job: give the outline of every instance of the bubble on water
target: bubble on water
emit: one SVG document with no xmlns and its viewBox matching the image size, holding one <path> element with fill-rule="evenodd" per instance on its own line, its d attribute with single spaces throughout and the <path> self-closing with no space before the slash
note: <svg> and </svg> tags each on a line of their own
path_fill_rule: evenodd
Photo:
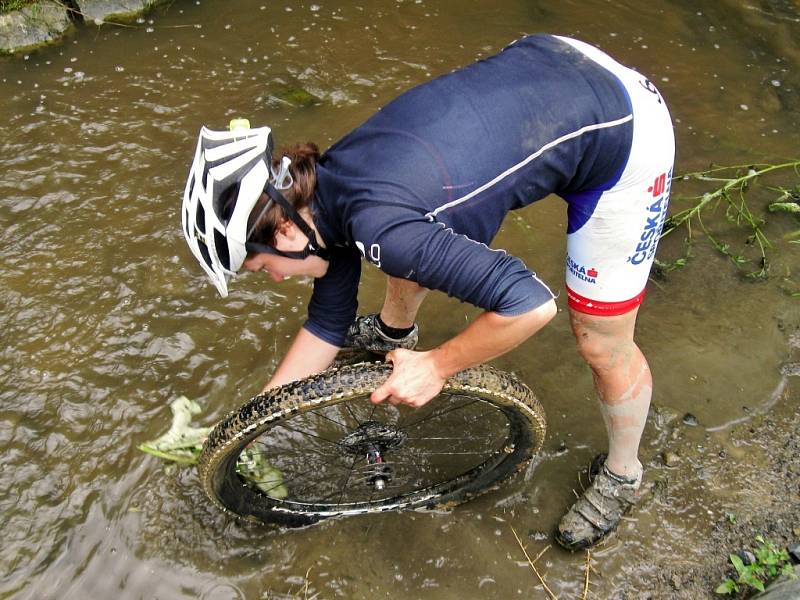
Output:
<svg viewBox="0 0 800 600">
<path fill-rule="evenodd" d="M 120 66 L 115 66 L 115 71 L 118 72 L 124 72 L 124 67 Z"/>
<path fill-rule="evenodd" d="M 231 25 L 230 24 L 226 24 L 224 27 L 225 30 L 229 30 L 231 29 Z"/>
<path fill-rule="evenodd" d="M 749 110 L 749 106 L 745 104 L 742 104 L 739 106 L 741 110 L 745 111 Z"/>
<path fill-rule="evenodd" d="M 309 7 L 312 12 L 316 12 L 320 10 L 321 8 L 319 5 L 313 4 Z"/>
<path fill-rule="evenodd" d="M 72 73 L 73 69 L 70 67 L 66 67 L 65 69 L 64 67 L 64 72 L 67 73 Z"/>
<path fill-rule="evenodd" d="M 781 86 L 781 82 L 779 81 L 780 80 L 774 79 L 771 81 L 771 85 L 775 87 L 779 87 Z"/>
<path fill-rule="evenodd" d="M 154 28 L 152 27 L 147 27 L 145 30 L 146 33 L 150 33 L 154 32 Z"/>
</svg>

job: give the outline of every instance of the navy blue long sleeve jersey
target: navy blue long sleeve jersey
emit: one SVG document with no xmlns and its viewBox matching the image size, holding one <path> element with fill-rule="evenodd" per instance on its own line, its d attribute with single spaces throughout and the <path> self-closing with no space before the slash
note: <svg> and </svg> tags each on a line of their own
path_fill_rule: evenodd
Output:
<svg viewBox="0 0 800 600">
<path fill-rule="evenodd" d="M 562 40 L 544 34 L 520 39 L 496 55 L 406 91 L 326 151 L 317 166 L 317 196 L 313 204 L 315 223 L 332 254 L 328 273 L 315 281 L 305 329 L 327 342 L 340 346 L 356 312 L 361 255 L 389 275 L 414 281 L 427 288 L 436 289 L 477 306 L 506 315 L 522 314 L 553 298 L 551 291 L 519 259 L 488 247 L 508 211 L 523 207 L 552 193 L 579 200 L 581 191 L 595 189 L 619 175 L 627 160 L 632 133 L 631 105 L 624 87 L 615 76 Z"/>
</svg>

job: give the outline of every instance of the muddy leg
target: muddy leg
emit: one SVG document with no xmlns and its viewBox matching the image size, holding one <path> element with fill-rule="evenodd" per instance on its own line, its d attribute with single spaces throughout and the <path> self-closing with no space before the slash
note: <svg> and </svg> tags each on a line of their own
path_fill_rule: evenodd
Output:
<svg viewBox="0 0 800 600">
<path fill-rule="evenodd" d="M 428 291 L 414 282 L 388 276 L 386 293 L 383 307 L 380 313 L 381 320 L 390 327 L 399 328 L 405 328 L 412 327 L 415 322 L 416 315 Z"/>
<path fill-rule="evenodd" d="M 591 367 L 603 417 L 609 438 L 609 450 L 606 465 L 613 473 L 630 478 L 636 478 L 642 470 L 638 457 L 638 449 L 648 413 L 652 390 L 652 378 L 647 361 L 633 340 L 633 334 L 638 309 L 621 316 L 593 316 L 570 310 L 571 323 L 581 355 Z"/>
</svg>

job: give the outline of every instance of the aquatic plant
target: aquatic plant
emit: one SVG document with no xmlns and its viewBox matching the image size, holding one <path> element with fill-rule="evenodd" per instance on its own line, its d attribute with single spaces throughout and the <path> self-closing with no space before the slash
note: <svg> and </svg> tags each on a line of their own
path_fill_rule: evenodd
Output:
<svg viewBox="0 0 800 600">
<path fill-rule="evenodd" d="M 770 212 L 800 213 L 800 185 L 789 187 L 760 185 L 758 180 L 766 175 L 781 171 L 790 170 L 800 178 L 800 159 L 779 164 L 759 164 L 713 167 L 706 170 L 684 174 L 673 178 L 673 185 L 688 181 L 712 183 L 713 190 L 694 196 L 673 195 L 673 206 L 688 203 L 692 205 L 673 214 L 666 220 L 661 237 L 666 237 L 680 228 L 686 231 L 685 249 L 682 256 L 669 262 L 656 260 L 656 267 L 663 273 L 685 266 L 692 256 L 692 250 L 695 239 L 694 223 L 698 227 L 713 246 L 749 278 L 762 279 L 768 277 L 769 265 L 768 251 L 774 247 L 763 230 L 764 218 L 756 215 L 748 202 L 747 194 L 757 186 L 776 195 L 768 206 Z M 725 218 L 736 227 L 745 230 L 745 242 L 734 245 L 725 241 L 707 225 L 705 217 L 723 206 L 725 210 Z M 790 234 L 788 238 L 800 238 L 800 229 Z M 756 249 L 755 257 L 750 249 Z M 799 239 L 789 243 L 800 243 Z"/>
<path fill-rule="evenodd" d="M 767 583 L 782 575 L 792 578 L 796 577 L 788 553 L 785 549 L 780 549 L 773 543 L 759 535 L 755 538 L 758 545 L 754 553 L 750 554 L 747 565 L 740 554 L 730 554 L 729 559 L 736 572 L 736 579 L 728 577 L 714 590 L 718 594 L 727 595 L 740 592 L 740 585 L 763 592 Z"/>
</svg>

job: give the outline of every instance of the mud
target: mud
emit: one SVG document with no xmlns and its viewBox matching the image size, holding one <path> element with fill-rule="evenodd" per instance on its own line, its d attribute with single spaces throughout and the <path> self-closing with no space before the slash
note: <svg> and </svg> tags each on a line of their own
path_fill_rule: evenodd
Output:
<svg viewBox="0 0 800 600">
<path fill-rule="evenodd" d="M 657 557 L 640 557 L 629 564 L 627 568 L 651 574 L 639 582 L 631 579 L 629 589 L 612 596 L 619 599 L 658 599 L 695 600 L 727 597 L 739 600 L 750 597 L 753 590 L 742 589 L 739 594 L 728 596 L 716 595 L 713 591 L 725 578 L 735 575 L 728 556 L 740 550 L 753 550 L 758 534 L 784 548 L 800 542 L 800 440 L 796 434 L 800 429 L 800 374 L 796 369 L 800 353 L 797 343 L 800 335 L 796 332 L 789 337 L 794 350 L 782 369 L 784 375 L 777 389 L 774 408 L 770 413 L 757 416 L 733 428 L 721 440 L 708 433 L 701 434 L 678 419 L 671 432 L 667 453 L 676 459 L 672 466 L 658 466 L 649 502 L 658 506 L 657 511 L 679 513 L 692 502 L 697 490 L 691 492 L 671 484 L 680 481 L 696 481 L 711 497 L 706 509 L 709 514 L 703 531 L 690 539 L 678 532 L 667 530 L 660 531 L 668 545 Z"/>
</svg>

